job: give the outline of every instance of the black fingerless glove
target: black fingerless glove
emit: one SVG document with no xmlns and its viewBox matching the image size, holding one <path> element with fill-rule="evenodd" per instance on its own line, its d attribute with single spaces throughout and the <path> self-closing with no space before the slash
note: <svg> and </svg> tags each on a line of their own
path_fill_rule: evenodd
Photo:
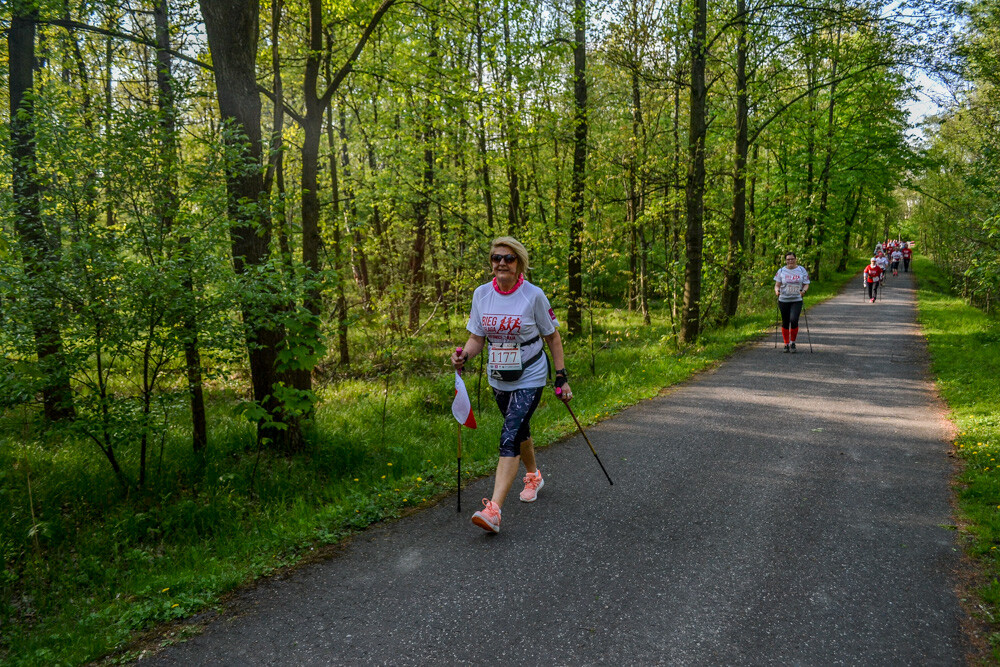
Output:
<svg viewBox="0 0 1000 667">
<path fill-rule="evenodd" d="M 567 381 L 567 371 L 564 369 L 560 369 L 555 372 L 555 378 L 554 385 L 555 389 L 560 389 Z"/>
</svg>

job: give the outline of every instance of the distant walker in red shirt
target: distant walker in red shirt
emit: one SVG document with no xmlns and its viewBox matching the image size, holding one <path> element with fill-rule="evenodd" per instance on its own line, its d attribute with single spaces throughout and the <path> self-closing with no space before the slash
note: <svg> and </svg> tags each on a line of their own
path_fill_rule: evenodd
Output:
<svg viewBox="0 0 1000 667">
<path fill-rule="evenodd" d="M 871 304 L 876 301 L 878 294 L 878 289 L 884 274 L 884 269 L 880 266 L 877 257 L 872 257 L 869 265 L 864 269 L 864 279 L 867 289 L 867 294 Z"/>
</svg>

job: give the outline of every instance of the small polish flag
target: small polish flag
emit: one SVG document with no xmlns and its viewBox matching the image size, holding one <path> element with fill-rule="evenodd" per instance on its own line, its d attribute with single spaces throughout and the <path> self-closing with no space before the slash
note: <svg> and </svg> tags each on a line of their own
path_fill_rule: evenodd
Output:
<svg viewBox="0 0 1000 667">
<path fill-rule="evenodd" d="M 465 384 L 458 372 L 456 370 L 455 375 L 455 395 L 452 406 L 452 412 L 457 421 L 461 424 L 469 428 L 474 429 L 478 427 L 472 410 L 471 403 Z"/>
</svg>

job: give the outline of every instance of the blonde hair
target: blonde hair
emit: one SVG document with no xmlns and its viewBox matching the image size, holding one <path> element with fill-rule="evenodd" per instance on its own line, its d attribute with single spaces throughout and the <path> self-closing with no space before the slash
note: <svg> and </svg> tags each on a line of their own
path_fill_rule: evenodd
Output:
<svg viewBox="0 0 1000 667">
<path fill-rule="evenodd" d="M 490 249 L 491 253 L 498 246 L 505 246 L 511 248 L 518 259 L 518 273 L 526 273 L 529 269 L 529 264 L 528 253 L 524 245 L 514 238 L 509 236 L 502 236 L 494 239 L 491 244 Z"/>
</svg>

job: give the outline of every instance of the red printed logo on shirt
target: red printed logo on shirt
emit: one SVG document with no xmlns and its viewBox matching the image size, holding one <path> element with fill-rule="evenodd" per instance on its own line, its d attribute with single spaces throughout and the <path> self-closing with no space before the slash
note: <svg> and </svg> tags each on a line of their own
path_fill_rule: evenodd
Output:
<svg viewBox="0 0 1000 667">
<path fill-rule="evenodd" d="M 516 316 L 493 314 L 484 314 L 481 318 L 481 325 L 488 335 L 492 334 L 497 335 L 515 335 L 519 333 L 521 328 L 521 316 Z"/>
<path fill-rule="evenodd" d="M 553 309 L 551 307 L 548 311 L 548 312 L 552 321 L 556 321 L 556 316 Z"/>
</svg>

